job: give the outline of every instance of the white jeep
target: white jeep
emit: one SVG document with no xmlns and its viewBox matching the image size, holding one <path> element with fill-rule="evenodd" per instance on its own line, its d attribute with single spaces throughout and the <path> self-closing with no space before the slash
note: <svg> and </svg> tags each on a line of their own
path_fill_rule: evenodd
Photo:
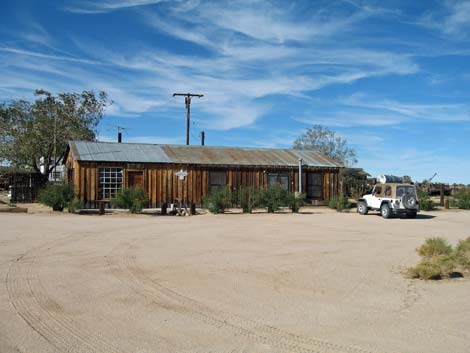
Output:
<svg viewBox="0 0 470 353">
<path fill-rule="evenodd" d="M 390 183 L 388 182 L 375 185 L 371 194 L 365 195 L 357 202 L 357 212 L 365 216 L 369 210 L 379 210 L 383 218 L 389 218 L 393 215 L 404 215 L 409 218 L 415 218 L 420 209 L 415 185 L 408 183 Z"/>
</svg>

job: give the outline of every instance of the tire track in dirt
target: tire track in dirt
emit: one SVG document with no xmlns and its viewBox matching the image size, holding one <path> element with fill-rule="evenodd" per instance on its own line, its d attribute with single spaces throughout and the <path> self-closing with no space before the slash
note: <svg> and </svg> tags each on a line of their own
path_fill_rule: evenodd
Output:
<svg viewBox="0 0 470 353">
<path fill-rule="evenodd" d="M 135 262 L 135 256 L 130 254 L 132 250 L 141 239 L 137 239 L 133 243 L 122 244 L 113 250 L 108 259 L 114 274 L 120 278 L 126 278 L 122 282 L 127 283 L 138 293 L 162 303 L 169 309 L 188 316 L 193 319 L 223 330 L 228 331 L 237 336 L 256 343 L 267 344 L 283 352 L 300 353 L 373 353 L 363 349 L 331 343 L 318 339 L 311 338 L 292 333 L 279 328 L 244 318 L 212 308 L 192 298 L 181 294 L 157 281 L 148 278 L 138 271 L 138 267 Z"/>
<path fill-rule="evenodd" d="M 84 240 L 93 234 L 79 234 L 81 235 L 68 236 L 59 240 L 31 249 L 17 259 L 13 261 L 7 273 L 5 282 L 10 302 L 15 310 L 28 326 L 59 352 L 83 351 L 88 352 L 121 352 L 118 348 L 87 329 L 77 321 L 62 313 L 59 304 L 48 294 L 43 285 L 37 271 L 39 264 L 34 260 L 46 254 L 51 249 L 75 240 Z"/>
<path fill-rule="evenodd" d="M 416 285 L 413 279 L 407 279 L 407 283 L 406 288 L 403 299 L 401 309 L 401 311 L 408 311 L 420 300 L 422 295 Z"/>
</svg>

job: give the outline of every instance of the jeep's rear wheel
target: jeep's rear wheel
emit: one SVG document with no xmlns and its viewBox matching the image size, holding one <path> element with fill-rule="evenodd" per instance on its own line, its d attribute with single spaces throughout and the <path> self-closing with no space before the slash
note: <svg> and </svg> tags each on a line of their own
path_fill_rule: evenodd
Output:
<svg viewBox="0 0 470 353">
<path fill-rule="evenodd" d="M 383 203 L 385 204 L 382 204 L 380 209 L 382 217 L 387 219 L 390 218 L 391 214 L 391 210 L 389 205 L 387 203 Z"/>
<path fill-rule="evenodd" d="M 368 213 L 368 209 L 367 204 L 363 201 L 359 201 L 357 204 L 357 212 L 362 215 L 366 215 Z"/>
</svg>

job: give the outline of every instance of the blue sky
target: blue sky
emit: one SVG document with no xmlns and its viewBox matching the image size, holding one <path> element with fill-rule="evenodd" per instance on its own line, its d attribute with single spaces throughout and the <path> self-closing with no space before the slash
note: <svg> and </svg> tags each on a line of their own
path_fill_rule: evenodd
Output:
<svg viewBox="0 0 470 353">
<path fill-rule="evenodd" d="M 418 180 L 437 174 L 437 181 L 470 183 L 470 1 L 364 1 L 354 0 L 332 1 L 163 1 L 139 0 L 15 1 L 3 0 L 0 5 L 0 99 L 32 98 L 33 89 L 42 88 L 55 92 L 90 89 L 106 91 L 114 102 L 100 125 L 99 139 L 115 140 L 114 124 L 128 127 L 124 141 L 185 144 L 185 111 L 183 98 L 171 98 L 174 92 L 202 92 L 206 97 L 192 101 L 191 143 L 199 143 L 199 132 L 206 130 L 206 145 L 219 145 L 290 148 L 294 139 L 313 124 L 321 124 L 335 130 L 358 151 L 359 165 L 375 176 L 380 173 L 407 174 Z"/>
</svg>

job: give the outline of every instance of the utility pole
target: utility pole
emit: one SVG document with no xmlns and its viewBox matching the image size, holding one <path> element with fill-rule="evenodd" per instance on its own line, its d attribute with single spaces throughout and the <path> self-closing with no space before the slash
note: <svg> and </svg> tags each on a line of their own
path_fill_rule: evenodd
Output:
<svg viewBox="0 0 470 353">
<path fill-rule="evenodd" d="M 56 181 L 56 177 L 57 171 L 56 173 L 56 168 L 57 160 L 56 162 L 57 156 L 57 147 L 56 149 L 57 141 L 57 108 L 55 108 L 54 116 L 54 120 L 53 139 L 53 160 L 54 158 L 53 165 L 53 172 L 52 170 L 53 176 L 53 180 L 55 184 Z M 48 169 L 50 167 L 48 166 L 44 166 L 44 170 Z M 46 163 L 47 162 L 45 160 L 44 163 Z M 50 162 L 48 161 L 47 161 L 48 164 Z"/>
<path fill-rule="evenodd" d="M 185 103 L 187 112 L 187 116 L 186 135 L 186 145 L 189 145 L 189 139 L 190 119 L 190 109 L 191 99 L 192 97 L 196 97 L 200 98 L 204 96 L 203 94 L 180 93 L 175 93 L 174 92 L 173 97 L 178 96 L 184 96 L 185 98 Z"/>
</svg>

